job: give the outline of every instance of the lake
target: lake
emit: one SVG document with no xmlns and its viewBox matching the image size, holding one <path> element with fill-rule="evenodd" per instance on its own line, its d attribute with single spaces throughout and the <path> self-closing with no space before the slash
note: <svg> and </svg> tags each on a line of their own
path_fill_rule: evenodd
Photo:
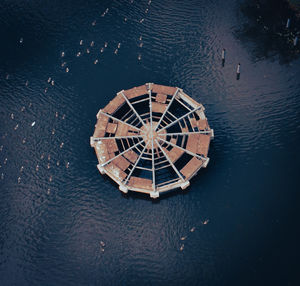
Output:
<svg viewBox="0 0 300 286">
<path fill-rule="evenodd" d="M 299 247 L 299 159 L 300 61 L 297 55 L 286 60 L 279 49 L 268 53 L 268 41 L 262 41 L 260 37 L 250 37 L 244 29 L 250 18 L 242 12 L 243 2 L 234 0 L 190 1 L 105 0 L 45 1 L 6 0 L 0 3 L 0 167 L 0 286 L 67 285 L 299 285 L 297 270 Z M 216 136 L 209 149 L 210 164 L 191 180 L 191 185 L 186 191 L 178 190 L 154 200 L 145 195 L 131 193 L 123 195 L 109 178 L 100 175 L 96 167 L 97 157 L 88 143 L 95 127 L 97 111 L 106 105 L 118 91 L 141 85 L 147 82 L 180 87 L 193 98 L 204 105 L 206 116 Z M 226 60 L 223 68 L 221 62 L 221 51 L 226 47 Z M 241 77 L 236 80 L 236 66 L 241 62 Z M 296 53 L 292 48 L 284 54 Z"/>
</svg>

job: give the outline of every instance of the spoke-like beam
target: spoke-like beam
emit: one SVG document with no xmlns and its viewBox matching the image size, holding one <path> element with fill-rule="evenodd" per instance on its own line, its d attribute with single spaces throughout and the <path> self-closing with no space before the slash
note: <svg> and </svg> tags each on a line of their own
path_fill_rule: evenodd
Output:
<svg viewBox="0 0 300 286">
<path fill-rule="evenodd" d="M 212 129 L 210 130 L 201 131 L 187 132 L 171 133 L 161 134 L 157 134 L 158 136 L 162 136 L 164 137 L 169 136 L 184 135 L 199 134 L 210 134 L 212 133 Z"/>
<path fill-rule="evenodd" d="M 160 139 L 158 140 L 160 140 L 166 143 L 166 144 L 170 144 L 171 146 L 176 147 L 191 155 L 195 157 L 200 158 L 200 159 L 205 161 L 209 159 L 207 158 L 202 156 L 194 153 L 182 147 L 177 145 L 165 140 L 160 137 Z"/>
<path fill-rule="evenodd" d="M 191 111 L 191 109 L 187 106 L 180 100 L 176 98 L 176 101 L 179 103 L 188 110 Z"/>
<path fill-rule="evenodd" d="M 152 100 L 151 96 L 152 92 L 150 88 L 148 91 L 149 95 L 149 101 L 150 117 L 151 135 L 152 159 L 152 175 L 153 187 L 153 191 L 156 191 L 155 174 L 154 156 L 154 147 L 153 130 L 153 120 L 152 115 L 153 117 L 152 110 Z"/>
<path fill-rule="evenodd" d="M 111 119 L 126 125 L 140 132 L 144 132 L 143 131 L 139 129 L 139 128 L 135 126 L 125 122 L 111 115 L 106 113 L 101 110 L 99 112 L 104 115 L 110 118 Z"/>
<path fill-rule="evenodd" d="M 159 142 L 155 139 L 156 143 L 161 150 L 164 155 L 167 159 L 174 170 L 181 180 L 184 182 L 184 178 L 183 177 L 178 170 L 175 165 L 174 165 L 169 157 L 163 149 Z"/>
<path fill-rule="evenodd" d="M 144 142 L 144 140 L 141 140 L 141 141 L 137 143 L 129 148 L 120 153 L 114 157 L 105 162 L 101 164 L 101 167 L 103 167 L 111 162 L 115 159 L 122 155 L 131 150 L 137 146 Z"/>
<path fill-rule="evenodd" d="M 158 133 L 165 129 L 170 127 L 177 123 L 179 121 L 193 113 L 200 109 L 201 109 L 204 107 L 201 105 L 196 108 L 187 113 L 176 120 L 172 122 L 166 126 L 162 128 L 157 131 Z"/>
<path fill-rule="evenodd" d="M 177 88 L 170 101 L 167 107 L 161 117 L 154 131 L 156 131 L 160 125 L 165 115 L 169 109 L 173 102 L 175 98 L 176 97 L 179 90 L 179 88 Z"/>
<path fill-rule="evenodd" d="M 144 126 L 146 126 L 144 122 L 136 110 L 130 102 L 123 92 L 122 90 L 121 92 L 118 92 L 123 96 L 127 103 L 133 111 L 143 125 Z"/>
<path fill-rule="evenodd" d="M 134 170 L 137 166 L 143 154 L 147 147 L 148 143 L 147 143 L 143 149 L 134 165 L 131 170 L 129 174 L 126 178 L 125 183 L 124 181 L 125 186 L 133 173 Z"/>
<path fill-rule="evenodd" d="M 109 139 L 124 139 L 137 138 L 144 137 L 141 135 L 135 135 L 131 136 L 123 136 L 107 137 L 92 137 L 92 140 L 96 142 L 99 141 Z"/>
<path fill-rule="evenodd" d="M 152 171 L 152 168 L 149 168 L 138 166 L 135 168 L 142 170 L 148 171 Z"/>
<path fill-rule="evenodd" d="M 169 111 L 168 110 L 168 114 L 170 114 L 175 120 L 179 119 Z"/>
</svg>

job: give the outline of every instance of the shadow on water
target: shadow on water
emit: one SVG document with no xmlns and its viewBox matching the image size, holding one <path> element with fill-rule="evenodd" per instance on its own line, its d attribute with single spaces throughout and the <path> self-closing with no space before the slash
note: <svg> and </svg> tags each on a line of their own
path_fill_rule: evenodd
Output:
<svg viewBox="0 0 300 286">
<path fill-rule="evenodd" d="M 154 204 L 159 204 L 161 200 L 165 200 L 165 199 L 180 195 L 184 196 L 188 194 L 189 192 L 190 187 L 186 188 L 188 189 L 183 190 L 179 188 L 178 189 L 174 189 L 159 195 L 161 196 L 155 199 L 151 198 L 148 194 L 141 193 L 130 191 L 126 194 L 125 193 L 121 193 L 121 196 L 126 199 L 136 199 L 141 200 L 148 201 Z"/>
<path fill-rule="evenodd" d="M 299 41 L 300 31 L 300 10 L 296 6 L 292 6 L 290 2 L 286 0 L 262 0 L 250 1 L 246 0 L 241 6 L 241 11 L 246 17 L 246 21 L 241 28 L 235 31 L 235 36 L 240 40 L 252 43 L 250 48 L 255 62 L 262 59 L 276 60 L 278 59 L 280 64 L 288 64 L 292 61 L 298 59 L 300 55 L 300 45 Z"/>
</svg>

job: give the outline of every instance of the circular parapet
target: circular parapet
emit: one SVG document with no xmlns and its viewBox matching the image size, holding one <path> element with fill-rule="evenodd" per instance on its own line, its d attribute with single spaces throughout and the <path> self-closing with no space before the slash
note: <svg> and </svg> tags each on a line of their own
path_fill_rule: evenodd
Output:
<svg viewBox="0 0 300 286">
<path fill-rule="evenodd" d="M 97 115 L 97 122 L 94 133 L 90 141 L 91 146 L 94 147 L 99 162 L 97 166 L 101 174 L 106 174 L 119 184 L 119 189 L 126 194 L 128 190 L 146 193 L 155 199 L 162 193 L 177 188 L 186 189 L 189 185 L 189 181 L 202 167 L 206 167 L 209 160 L 207 156 L 210 142 L 213 137 L 213 131 L 209 126 L 204 113 L 204 107 L 186 94 L 179 88 L 150 83 L 127 90 L 120 91 L 115 98 L 108 103 L 104 109 L 100 109 Z"/>
</svg>

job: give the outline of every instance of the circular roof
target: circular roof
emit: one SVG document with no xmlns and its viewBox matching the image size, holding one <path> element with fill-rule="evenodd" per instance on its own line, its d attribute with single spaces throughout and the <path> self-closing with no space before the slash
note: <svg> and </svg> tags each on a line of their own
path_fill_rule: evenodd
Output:
<svg viewBox="0 0 300 286">
<path fill-rule="evenodd" d="M 97 122 L 94 133 L 90 141 L 91 146 L 94 147 L 99 162 L 97 166 L 101 174 L 106 174 L 119 184 L 119 189 L 126 193 L 130 190 L 149 194 L 153 198 L 158 198 L 159 194 L 180 187 L 184 189 L 189 185 L 189 181 L 202 167 L 206 167 L 209 160 L 207 156 L 210 142 L 213 137 L 213 131 L 209 126 L 204 113 L 204 107 L 186 94 L 179 88 L 149 83 L 127 90 L 123 90 L 101 110 L 97 113 Z"/>
</svg>

